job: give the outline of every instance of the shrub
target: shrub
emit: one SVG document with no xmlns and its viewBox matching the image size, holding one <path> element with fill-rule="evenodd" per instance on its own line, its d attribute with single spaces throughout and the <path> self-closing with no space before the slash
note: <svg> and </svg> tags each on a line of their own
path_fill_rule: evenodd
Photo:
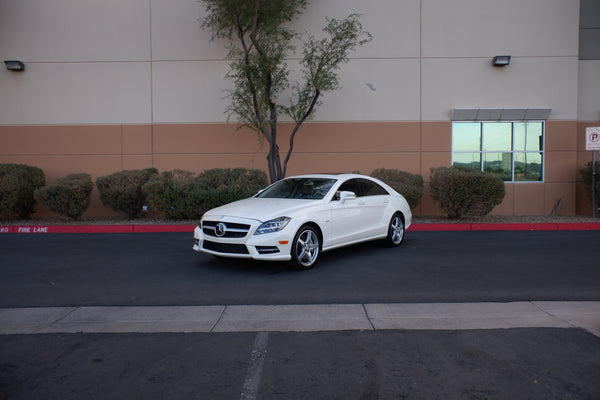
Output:
<svg viewBox="0 0 600 400">
<path fill-rule="evenodd" d="M 213 169 L 204 171 L 198 175 L 197 180 L 204 194 L 201 205 L 202 213 L 218 206 L 255 195 L 261 189 L 268 185 L 267 177 L 264 171 L 253 169 L 236 168 L 234 169 Z"/>
<path fill-rule="evenodd" d="M 35 200 L 34 195 L 34 191 L 45 184 L 45 177 L 43 171 L 39 168 L 21 164 L 0 164 L 0 219 L 29 218 L 34 211 Z"/>
<path fill-rule="evenodd" d="M 591 202 L 592 196 L 592 162 L 590 161 L 583 167 L 579 169 L 580 175 L 583 180 L 585 188 Z M 600 205 L 600 162 L 596 162 L 595 169 L 596 169 L 595 186 L 595 190 L 596 210 Z"/>
<path fill-rule="evenodd" d="M 166 171 L 148 181 L 143 188 L 147 192 L 149 203 L 168 218 L 175 219 L 188 219 L 200 217 L 205 211 L 218 206 L 253 195 L 260 189 L 267 185 L 266 175 L 263 171 L 238 168 L 236 169 L 216 169 L 204 171 L 196 176 L 191 172 L 182 170 Z"/>
<path fill-rule="evenodd" d="M 491 174 L 469 168 L 452 166 L 454 167 L 447 167 L 432 168 L 430 186 L 432 197 L 439 201 L 441 209 L 451 218 L 457 218 L 469 216 L 481 216 L 486 215 L 497 205 L 501 203 L 505 195 L 505 189 L 504 182 L 499 178 Z"/>
<path fill-rule="evenodd" d="M 420 175 L 394 169 L 387 169 L 381 168 L 374 170 L 371 174 L 372 177 L 379 179 L 387 184 L 404 196 L 412 209 L 416 208 L 419 204 L 423 195 L 424 183 L 422 176 Z"/>
<path fill-rule="evenodd" d="M 84 211 L 89 207 L 90 201 L 90 196 L 94 185 L 89 174 L 82 173 L 78 174 L 71 174 L 56 180 L 53 184 L 37 189 L 34 194 L 37 201 L 50 210 L 56 213 L 67 216 L 75 220 L 79 220 Z"/>
<path fill-rule="evenodd" d="M 199 186 L 194 180 L 194 173 L 182 170 L 175 170 L 173 171 L 165 171 L 160 174 L 150 179 L 147 183 L 143 185 L 143 189 L 147 194 L 148 201 L 154 208 L 163 213 L 166 218 L 175 219 L 185 219 L 198 217 L 200 212 L 199 205 L 201 202 L 201 192 Z"/>
<path fill-rule="evenodd" d="M 125 213 L 130 220 L 140 216 L 142 212 L 142 208 L 146 202 L 147 195 L 142 188 L 145 183 L 158 174 L 157 169 L 153 168 L 138 170 L 126 170 L 102 177 L 96 178 L 96 185 L 99 191 L 101 203 L 113 210 Z"/>
</svg>

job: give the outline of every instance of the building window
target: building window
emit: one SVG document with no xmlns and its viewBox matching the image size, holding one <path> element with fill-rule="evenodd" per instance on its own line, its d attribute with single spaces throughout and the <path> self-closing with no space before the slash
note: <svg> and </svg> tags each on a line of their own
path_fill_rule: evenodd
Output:
<svg viewBox="0 0 600 400">
<path fill-rule="evenodd" d="M 452 129 L 452 165 L 468 167 L 492 173 L 505 181 L 543 181 L 544 141 L 544 121 L 524 121 L 522 122 L 453 122 Z"/>
</svg>

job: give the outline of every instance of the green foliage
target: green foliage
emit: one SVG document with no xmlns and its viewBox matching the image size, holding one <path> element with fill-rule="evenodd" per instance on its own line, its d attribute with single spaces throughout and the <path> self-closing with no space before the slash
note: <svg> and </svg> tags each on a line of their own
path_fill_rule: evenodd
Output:
<svg viewBox="0 0 600 400">
<path fill-rule="evenodd" d="M 356 13 L 343 20 L 327 19 L 322 40 L 307 34 L 303 51 L 303 57 L 300 61 L 302 82 L 289 83 L 290 72 L 286 63 L 295 50 L 293 42 L 301 36 L 290 29 L 290 25 L 307 6 L 307 0 L 265 0 L 259 1 L 237 0 L 202 0 L 206 10 L 201 26 L 212 33 L 212 38 L 226 39 L 229 52 L 230 70 L 226 77 L 233 82 L 233 88 L 229 92 L 230 105 L 226 110 L 230 118 L 234 117 L 241 125 L 253 129 L 269 142 L 268 169 L 271 183 L 285 176 L 288 161 L 293 151 L 295 135 L 303 122 L 311 118 L 314 111 L 320 104 L 320 96 L 326 92 L 336 90 L 339 86 L 338 69 L 347 61 L 350 52 L 371 40 L 371 35 L 363 30 Z M 278 112 L 286 113 L 296 123 L 290 136 L 290 147 L 282 164 L 277 141 Z M 293 96 L 288 103 L 282 102 L 281 95 L 290 88 Z"/>
<path fill-rule="evenodd" d="M 295 94 L 294 102 L 289 106 L 285 108 L 284 112 L 297 122 L 310 117 L 304 113 L 310 108 L 316 93 L 321 93 L 337 90 L 340 86 L 338 73 L 342 64 L 348 63 L 350 52 L 372 40 L 372 36 L 367 32 L 362 30 L 358 14 L 350 14 L 346 19 L 340 20 L 326 18 L 326 25 L 323 29 L 324 38 L 319 39 L 312 35 L 308 35 L 303 47 L 303 57 L 300 62 L 303 68 L 303 87 L 298 82 L 292 86 Z M 320 105 L 319 101 L 314 105 Z"/>
<path fill-rule="evenodd" d="M 233 41 L 239 34 L 237 28 L 241 26 L 250 29 L 255 25 L 254 32 L 272 32 L 276 36 L 280 36 L 289 31 L 282 25 L 293 20 L 307 6 L 307 0 L 262 0 L 262 4 L 257 9 L 255 2 L 246 0 L 202 0 L 206 10 L 206 17 L 202 20 L 203 27 L 208 29 L 212 32 L 213 38 L 221 38 Z"/>
<path fill-rule="evenodd" d="M 126 170 L 117 172 L 107 176 L 96 178 L 96 185 L 100 194 L 100 199 L 103 204 L 115 211 L 123 212 L 131 219 L 139 217 L 142 212 L 142 208 L 145 204 L 146 200 L 146 194 L 142 189 L 143 185 L 153 177 L 159 174 L 156 168 L 148 168 L 140 170 Z"/>
<path fill-rule="evenodd" d="M 204 194 L 201 207 L 202 213 L 218 206 L 255 195 L 261 189 L 268 185 L 266 174 L 263 171 L 254 169 L 250 170 L 239 168 L 234 169 L 218 169 L 206 170 L 198 175 L 197 180 Z"/>
<path fill-rule="evenodd" d="M 590 161 L 583 167 L 579 169 L 580 175 L 583 180 L 585 188 L 590 200 L 592 199 L 592 169 L 593 163 Z M 600 162 L 596 162 L 595 169 L 596 169 L 595 186 L 595 190 L 596 210 L 600 205 Z"/>
<path fill-rule="evenodd" d="M 198 217 L 200 214 L 199 204 L 201 203 L 201 192 L 199 187 L 194 181 L 194 173 L 182 170 L 175 170 L 173 171 L 165 171 L 158 175 L 152 178 L 143 186 L 143 190 L 147 193 L 147 198 L 150 205 L 162 213 L 166 218 L 175 219 L 184 219 Z"/>
<path fill-rule="evenodd" d="M 203 0 L 206 11 L 205 17 L 202 21 L 203 28 L 211 32 L 213 38 L 225 39 L 229 50 L 230 70 L 227 76 L 235 85 L 229 92 L 231 103 L 227 110 L 230 117 L 234 117 L 243 125 L 260 132 L 265 133 L 272 122 L 276 124 L 271 115 L 278 97 L 285 88 L 289 86 L 289 71 L 285 62 L 287 54 L 293 51 L 292 40 L 298 35 L 289 28 L 289 22 L 293 21 L 307 5 L 307 0 L 265 0 L 258 2 L 243 0 Z"/>
<path fill-rule="evenodd" d="M 196 176 L 191 172 L 182 170 L 166 171 L 150 179 L 142 188 L 147 192 L 149 203 L 168 218 L 173 219 L 188 219 L 200 217 L 205 211 L 218 206 L 253 195 L 259 190 L 267 185 L 267 179 L 265 173 L 259 170 L 237 169 L 216 169 L 204 171 Z"/>
<path fill-rule="evenodd" d="M 39 168 L 21 164 L 0 164 L 0 219 L 29 218 L 34 211 L 35 200 L 34 195 L 34 191 L 45 184 L 45 177 L 43 171 Z"/>
<path fill-rule="evenodd" d="M 449 167 L 432 168 L 430 186 L 432 197 L 439 201 L 440 207 L 450 218 L 456 218 L 487 215 L 495 206 L 501 203 L 505 195 L 505 189 L 504 182 L 499 178 L 491 174 L 469 168 L 453 166 Z"/>
<path fill-rule="evenodd" d="M 85 210 L 89 207 L 90 201 L 90 196 L 94 186 L 93 182 L 90 175 L 85 173 L 71 174 L 64 177 L 57 179 L 53 184 L 37 189 L 34 194 L 36 200 L 41 204 L 53 212 L 70 217 L 74 220 L 79 220 Z"/>
<path fill-rule="evenodd" d="M 411 174 L 411 173 L 394 169 L 386 169 L 382 168 L 374 170 L 370 175 L 386 183 L 399 193 L 404 196 L 412 209 L 416 208 L 419 204 L 423 195 L 424 183 L 422 176 L 418 174 Z"/>
</svg>

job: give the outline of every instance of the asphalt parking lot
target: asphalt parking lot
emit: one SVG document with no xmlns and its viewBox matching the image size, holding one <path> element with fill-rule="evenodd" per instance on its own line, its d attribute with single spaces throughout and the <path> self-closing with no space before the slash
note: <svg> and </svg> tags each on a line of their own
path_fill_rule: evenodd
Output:
<svg viewBox="0 0 600 400">
<path fill-rule="evenodd" d="M 405 243 L 399 248 L 387 248 L 377 243 L 368 243 L 325 253 L 316 268 L 305 272 L 298 272 L 281 263 L 253 262 L 242 260 L 219 259 L 192 251 L 192 233 L 0 235 L 0 307 L 95 306 L 171 306 L 226 305 L 414 303 L 541 301 L 600 301 L 600 272 L 597 253 L 600 231 L 526 232 L 408 232 Z"/>
<path fill-rule="evenodd" d="M 60 334 L 0 336 L 0 397 L 4 399 L 257 399 L 506 399 L 597 399 L 600 395 L 600 339 L 579 329 L 511 329 L 505 330 L 334 332 L 277 332 L 259 333 L 181 334 Z"/>
<path fill-rule="evenodd" d="M 600 337 L 593 334 L 600 308 L 600 278 L 594 250 L 600 236 L 597 232 L 413 232 L 401 249 L 385 249 L 373 243 L 346 250 L 326 253 L 317 268 L 307 272 L 296 272 L 278 264 L 223 260 L 192 253 L 188 234 L 109 234 L 26 236 L 10 235 L 0 237 L 0 320 L 5 330 L 11 323 L 25 324 L 24 313 L 32 309 L 43 321 L 26 334 L 0 334 L 0 398 L 13 399 L 192 399 L 600 399 Z M 284 329 L 273 325 L 278 321 L 269 313 L 252 331 L 218 330 L 233 318 L 258 319 L 250 310 L 275 308 L 284 311 L 276 317 L 306 326 L 323 308 L 334 307 L 323 319 L 330 322 L 345 317 L 335 306 L 342 305 L 366 316 L 356 326 L 338 328 Z M 189 313 L 185 323 L 207 307 L 221 309 L 207 331 L 177 329 L 177 309 Z M 585 305 L 589 325 L 578 324 L 571 312 L 549 307 L 559 304 Z M 101 328 L 112 324 L 133 328 L 118 334 Z M 413 317 L 406 329 L 384 324 L 396 318 L 404 322 Z M 147 320 L 143 310 L 159 310 L 161 320 Z M 292 307 L 308 307 L 308 317 L 290 311 Z M 481 329 L 481 320 L 494 320 L 497 324 Z M 417 319 L 432 329 L 411 324 Z M 497 325 L 518 319 L 518 325 Z M 151 331 L 134 328 L 142 326 L 157 328 Z"/>
</svg>

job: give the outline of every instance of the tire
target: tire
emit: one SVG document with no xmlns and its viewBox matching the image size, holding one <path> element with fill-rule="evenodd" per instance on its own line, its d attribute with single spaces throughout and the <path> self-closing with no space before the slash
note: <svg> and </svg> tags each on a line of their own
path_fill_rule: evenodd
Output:
<svg viewBox="0 0 600 400">
<path fill-rule="evenodd" d="M 310 225 L 306 225 L 301 227 L 296 234 L 292 243 L 291 256 L 294 267 L 299 270 L 307 270 L 313 267 L 317 261 L 319 257 L 321 249 L 320 237 L 316 229 Z"/>
<path fill-rule="evenodd" d="M 388 228 L 388 233 L 385 239 L 385 243 L 389 246 L 394 247 L 399 246 L 403 241 L 405 233 L 405 228 L 404 221 L 400 213 L 395 213 L 391 219 Z"/>
</svg>

